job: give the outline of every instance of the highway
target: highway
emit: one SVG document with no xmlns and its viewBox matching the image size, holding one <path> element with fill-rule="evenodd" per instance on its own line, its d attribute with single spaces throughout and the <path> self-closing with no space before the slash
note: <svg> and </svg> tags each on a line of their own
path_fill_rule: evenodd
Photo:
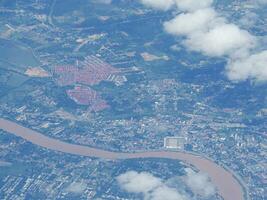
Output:
<svg viewBox="0 0 267 200">
<path fill-rule="evenodd" d="M 150 158 L 160 158 L 173 159 L 180 160 L 190 165 L 192 165 L 200 171 L 208 174 L 212 182 L 217 189 L 218 194 L 222 196 L 226 200 L 245 200 L 245 195 L 244 188 L 234 175 L 229 171 L 223 167 L 217 164 L 211 160 L 205 157 L 187 152 L 162 151 L 140 152 L 128 153 L 107 151 L 99 149 L 81 145 L 73 144 L 61 141 L 44 135 L 38 132 L 22 126 L 14 122 L 4 119 L 0 118 L 0 129 L 17 136 L 22 138 L 34 144 L 48 149 L 71 154 L 82 156 L 95 157 L 105 159 L 109 159 L 113 160 L 118 159 L 127 159 Z"/>
</svg>

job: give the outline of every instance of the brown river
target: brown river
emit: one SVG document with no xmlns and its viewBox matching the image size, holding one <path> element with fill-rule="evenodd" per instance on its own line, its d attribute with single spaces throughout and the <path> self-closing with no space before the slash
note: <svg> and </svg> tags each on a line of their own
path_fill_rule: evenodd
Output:
<svg viewBox="0 0 267 200">
<path fill-rule="evenodd" d="M 126 159 L 149 158 L 158 158 L 175 159 L 180 160 L 190 165 L 192 165 L 200 171 L 208 174 L 212 182 L 217 189 L 218 194 L 222 196 L 226 200 L 245 200 L 245 196 L 244 189 L 241 184 L 234 175 L 223 167 L 217 164 L 211 160 L 207 158 L 202 156 L 184 152 L 164 151 L 138 152 L 132 153 L 112 152 L 86 146 L 73 144 L 65 142 L 55 139 L 48 137 L 38 132 L 22 126 L 14 122 L 4 119 L 0 119 L 0 129 L 20 137 L 32 143 L 45 148 L 53 150 L 72 154 L 76 155 L 94 157 L 113 160 L 116 159 Z"/>
</svg>

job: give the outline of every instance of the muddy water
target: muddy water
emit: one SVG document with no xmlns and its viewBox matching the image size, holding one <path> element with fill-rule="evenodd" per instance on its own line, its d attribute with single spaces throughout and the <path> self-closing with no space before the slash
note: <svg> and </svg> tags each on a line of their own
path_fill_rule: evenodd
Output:
<svg viewBox="0 0 267 200">
<path fill-rule="evenodd" d="M 21 137 L 30 142 L 39 146 L 53 150 L 77 155 L 84 156 L 95 157 L 107 159 L 126 159 L 149 158 L 162 158 L 182 160 L 188 164 L 192 165 L 201 171 L 207 173 L 211 179 L 213 183 L 217 188 L 219 194 L 226 200 L 244 200 L 244 193 L 243 188 L 234 176 L 229 171 L 210 160 L 201 156 L 189 153 L 183 152 L 179 152 L 157 151 L 147 152 L 125 153 L 105 151 L 100 149 L 93 148 L 85 146 L 72 144 L 48 137 L 42 134 L 32 130 L 28 128 L 23 127 L 16 123 L 0 118 L 0 129 L 13 134 L 17 136 Z"/>
</svg>

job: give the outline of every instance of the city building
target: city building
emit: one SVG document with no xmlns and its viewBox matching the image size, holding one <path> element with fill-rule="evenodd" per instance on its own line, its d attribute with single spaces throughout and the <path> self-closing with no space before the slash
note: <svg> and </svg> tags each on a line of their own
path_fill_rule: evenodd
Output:
<svg viewBox="0 0 267 200">
<path fill-rule="evenodd" d="M 183 150 L 184 149 L 185 139 L 184 137 L 165 137 L 164 140 L 164 147 L 167 149 L 179 150 Z"/>
</svg>

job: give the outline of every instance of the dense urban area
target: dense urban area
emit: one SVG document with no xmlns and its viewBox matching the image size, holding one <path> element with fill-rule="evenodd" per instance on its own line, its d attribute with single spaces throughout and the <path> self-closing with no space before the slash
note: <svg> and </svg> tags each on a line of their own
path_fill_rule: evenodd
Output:
<svg viewBox="0 0 267 200">
<path fill-rule="evenodd" d="M 251 200 L 264 200 L 267 195 L 267 150 L 267 93 L 266 84 L 247 82 L 235 83 L 222 76 L 225 62 L 225 58 L 208 58 L 202 55 L 184 50 L 174 44 L 175 39 L 163 34 L 158 21 L 170 19 L 171 14 L 143 7 L 138 1 L 122 0 L 109 4 L 92 0 L 83 5 L 68 0 L 62 1 L 51 0 L 7 1 L 0 1 L 0 117 L 7 119 L 56 139 L 72 143 L 118 152 L 131 152 L 153 150 L 165 150 L 164 137 L 183 137 L 182 151 L 194 152 L 208 157 L 220 165 L 228 169 L 241 181 Z M 108 160 L 70 155 L 39 147 L 22 139 L 0 130 L 0 199 L 142 199 L 142 194 L 128 193 L 121 189 L 116 178 L 121 174 L 131 170 L 140 172 L 146 171 L 163 180 L 166 185 L 170 184 L 182 193 L 187 190 L 191 199 L 222 199 L 217 193 L 207 197 L 194 194 L 184 182 L 186 169 L 191 167 L 182 162 L 164 159 Z M 216 9 L 234 16 L 237 22 L 247 12 L 254 12 L 242 1 L 217 1 Z M 266 19 L 260 18 L 251 28 L 259 35 L 266 35 Z M 259 8 L 258 12 L 264 15 L 264 9 Z"/>
</svg>

